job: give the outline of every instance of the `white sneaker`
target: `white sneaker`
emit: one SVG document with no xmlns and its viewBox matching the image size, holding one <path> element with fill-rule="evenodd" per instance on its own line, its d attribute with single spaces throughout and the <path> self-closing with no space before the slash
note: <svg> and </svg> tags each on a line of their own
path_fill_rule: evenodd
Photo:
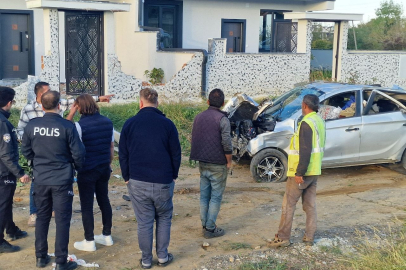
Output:
<svg viewBox="0 0 406 270">
<path fill-rule="evenodd" d="M 111 236 L 112 235 L 106 236 L 102 234 L 100 235 L 95 235 L 94 238 L 95 242 L 99 244 L 101 244 L 107 246 L 112 246 L 113 244 L 113 240 Z"/>
<path fill-rule="evenodd" d="M 92 251 L 96 251 L 96 248 L 95 241 L 90 241 L 84 240 L 80 242 L 75 242 L 74 244 L 74 248 L 79 249 L 77 250 L 92 252 Z"/>
</svg>

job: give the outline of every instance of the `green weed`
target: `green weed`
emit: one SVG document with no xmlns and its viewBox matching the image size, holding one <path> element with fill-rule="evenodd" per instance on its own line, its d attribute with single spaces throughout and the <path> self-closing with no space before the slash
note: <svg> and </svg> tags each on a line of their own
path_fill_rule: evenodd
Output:
<svg viewBox="0 0 406 270">
<path fill-rule="evenodd" d="M 385 239 L 380 234 L 376 233 L 373 239 L 365 239 L 360 245 L 356 247 L 357 251 L 357 256 L 348 258 L 347 262 L 352 269 L 363 270 L 367 270 L 372 269 L 376 270 L 399 269 L 403 269 L 406 264 L 406 236 L 401 227 L 401 231 L 384 235 Z"/>
</svg>

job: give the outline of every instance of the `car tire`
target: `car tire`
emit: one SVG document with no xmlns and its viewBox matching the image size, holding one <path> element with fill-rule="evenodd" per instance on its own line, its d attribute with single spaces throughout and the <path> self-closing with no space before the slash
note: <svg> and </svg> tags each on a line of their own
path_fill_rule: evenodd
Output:
<svg viewBox="0 0 406 270">
<path fill-rule="evenodd" d="M 264 149 L 255 155 L 252 160 L 250 166 L 251 173 L 253 177 L 256 182 L 270 182 L 277 183 L 286 181 L 287 177 L 286 175 L 287 173 L 288 162 L 287 158 L 284 153 L 278 150 L 274 149 Z M 279 167 L 281 169 L 275 169 Z"/>
</svg>

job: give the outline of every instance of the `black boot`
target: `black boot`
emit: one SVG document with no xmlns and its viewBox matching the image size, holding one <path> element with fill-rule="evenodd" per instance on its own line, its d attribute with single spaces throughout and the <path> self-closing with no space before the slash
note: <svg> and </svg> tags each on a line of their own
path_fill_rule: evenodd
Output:
<svg viewBox="0 0 406 270">
<path fill-rule="evenodd" d="M 77 263 L 75 262 L 70 262 L 72 261 L 62 264 L 56 264 L 56 266 L 55 270 L 72 270 L 77 268 Z"/>
<path fill-rule="evenodd" d="M 36 265 L 36 267 L 41 268 L 45 268 L 50 261 L 51 261 L 51 257 L 48 255 L 44 258 L 37 258 Z"/>
<path fill-rule="evenodd" d="M 27 233 L 26 231 L 22 231 L 19 229 L 13 234 L 7 234 L 8 240 L 12 241 L 23 238 L 29 235 Z"/>
<path fill-rule="evenodd" d="M 20 250 L 20 247 L 18 246 L 14 246 L 10 244 L 10 243 L 5 240 L 3 240 L 3 241 L 0 245 L 0 253 L 9 253 L 16 252 Z"/>
</svg>

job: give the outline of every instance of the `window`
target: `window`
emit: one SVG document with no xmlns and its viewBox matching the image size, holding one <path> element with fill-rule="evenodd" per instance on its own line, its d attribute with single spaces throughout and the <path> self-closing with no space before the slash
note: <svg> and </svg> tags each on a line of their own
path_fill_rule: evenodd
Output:
<svg viewBox="0 0 406 270">
<path fill-rule="evenodd" d="M 168 1 L 161 1 L 145 0 L 144 7 L 144 26 L 154 27 L 163 29 L 164 33 L 162 37 L 162 41 L 165 48 L 182 48 L 182 2 Z"/>
<path fill-rule="evenodd" d="M 327 121 L 329 120 L 333 120 L 341 118 L 348 118 L 352 117 L 357 116 L 357 111 L 356 92 L 352 91 L 349 92 L 341 93 L 328 98 L 322 102 L 318 113 L 319 113 L 322 118 Z"/>
<path fill-rule="evenodd" d="M 262 116 L 263 119 L 270 119 L 272 118 L 278 121 L 283 121 L 289 118 L 294 114 L 301 109 L 302 102 L 305 95 L 309 94 L 313 94 L 319 97 L 325 93 L 319 90 L 320 89 L 312 88 L 298 87 L 286 93 L 273 101 L 273 106 L 266 110 L 265 111 Z"/>
<path fill-rule="evenodd" d="M 386 113 L 400 111 L 400 107 L 394 100 L 398 100 L 401 104 L 406 105 L 406 94 L 394 93 L 384 92 L 385 96 L 377 92 L 373 92 L 370 90 L 367 91 L 364 91 L 364 100 L 369 102 L 367 106 L 366 106 L 364 111 L 364 115 L 369 115 L 381 113 Z M 390 98 L 386 97 L 389 96 Z"/>
<path fill-rule="evenodd" d="M 259 52 L 296 52 L 297 46 L 297 23 L 292 23 L 291 20 L 285 20 L 284 17 L 283 11 L 265 10 L 260 10 L 259 31 Z"/>
</svg>

